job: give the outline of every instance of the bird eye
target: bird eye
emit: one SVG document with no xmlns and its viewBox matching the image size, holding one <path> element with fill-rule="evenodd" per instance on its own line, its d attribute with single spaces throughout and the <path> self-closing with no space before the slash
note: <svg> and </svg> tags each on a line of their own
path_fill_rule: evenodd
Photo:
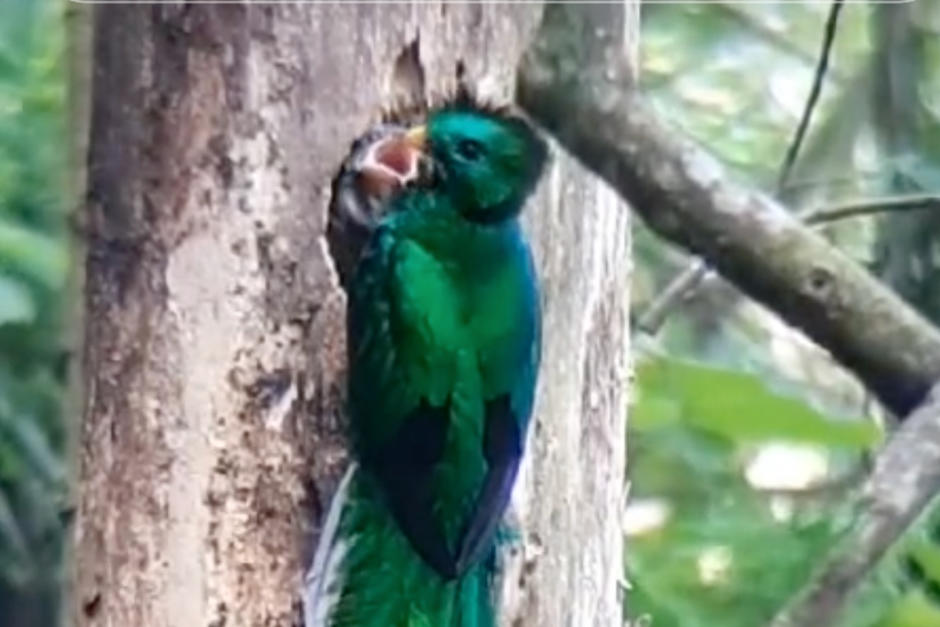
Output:
<svg viewBox="0 0 940 627">
<path fill-rule="evenodd" d="M 483 145 L 478 141 L 470 139 L 462 139 L 457 146 L 457 151 L 462 158 L 469 161 L 475 161 L 482 157 L 484 150 Z"/>
</svg>

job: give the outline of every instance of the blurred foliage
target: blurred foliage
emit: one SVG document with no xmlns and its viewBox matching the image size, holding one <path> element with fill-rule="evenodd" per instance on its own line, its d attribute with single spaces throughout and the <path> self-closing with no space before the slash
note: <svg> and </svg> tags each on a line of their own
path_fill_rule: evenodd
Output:
<svg viewBox="0 0 940 627">
<path fill-rule="evenodd" d="M 49 624 L 36 617 L 49 616 L 60 576 L 64 473 L 61 456 L 65 440 L 60 408 L 63 392 L 66 358 L 62 348 L 60 320 L 68 257 L 63 196 L 65 159 L 65 100 L 63 3 L 33 0 L 6 0 L 0 3 L 0 618 L 0 624 Z M 37 610 L 23 609 L 29 603 L 43 605 Z M 22 622 L 27 612 L 32 622 Z"/>
<path fill-rule="evenodd" d="M 786 490 L 756 491 L 754 484 L 760 478 L 753 472 L 759 445 L 771 439 L 810 445 L 810 451 L 826 444 L 857 460 L 864 451 L 878 442 L 881 434 L 870 422 L 833 418 L 788 395 L 768 388 L 760 376 L 659 355 L 645 357 L 638 366 L 638 396 L 632 413 L 628 456 L 633 498 L 640 503 L 650 499 L 665 499 L 670 505 L 668 520 L 661 527 L 628 541 L 627 555 L 632 589 L 628 606 L 634 616 L 649 614 L 657 627 L 756 626 L 769 619 L 785 598 L 797 591 L 814 566 L 810 555 L 818 555 L 835 539 L 846 514 L 824 503 L 801 503 Z"/>
<path fill-rule="evenodd" d="M 805 402 L 771 392 L 758 377 L 744 372 L 666 358 L 653 359 L 647 358 L 638 367 L 641 396 L 633 410 L 632 419 L 634 428 L 643 431 L 681 421 L 704 432 L 735 441 L 781 439 L 792 441 L 804 441 L 827 446 L 845 446 L 863 449 L 873 446 L 879 441 L 880 432 L 873 422 L 854 420 L 836 421 L 815 410 Z"/>
<path fill-rule="evenodd" d="M 628 458 L 631 502 L 627 510 L 628 611 L 634 619 L 646 616 L 655 627 L 753 627 L 765 623 L 804 583 L 818 561 L 854 518 L 855 490 L 882 438 L 880 409 L 873 406 L 855 380 L 799 334 L 722 283 L 713 282 L 683 303 L 655 338 L 639 337 L 637 400 L 631 412 Z M 785 189 L 775 190 L 781 164 L 800 118 L 813 79 L 829 2 L 777 2 L 752 3 L 644 4 L 641 43 L 641 86 L 660 114 L 723 161 L 732 176 L 779 196 L 797 213 L 869 198 L 940 192 L 940 3 L 876 5 L 847 3 L 842 12 L 830 67 L 805 143 Z M 940 212 L 913 211 L 835 222 L 822 230 L 835 244 L 872 269 L 935 321 L 940 321 Z M 840 627 L 940 627 L 940 510 L 911 529 L 872 574 L 853 602 Z M 634 308 L 640 312 L 686 263 L 686 257 L 636 225 Z"/>
</svg>

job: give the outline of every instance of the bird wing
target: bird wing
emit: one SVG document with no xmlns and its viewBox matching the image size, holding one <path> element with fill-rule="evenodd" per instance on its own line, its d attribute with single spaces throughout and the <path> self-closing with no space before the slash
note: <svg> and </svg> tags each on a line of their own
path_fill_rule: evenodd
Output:
<svg viewBox="0 0 940 627">
<path fill-rule="evenodd" d="M 483 454 L 487 465 L 487 471 L 469 519 L 463 531 L 457 557 L 457 570 L 461 572 L 484 557 L 508 504 L 522 458 L 532 409 L 541 347 L 541 314 L 539 305 L 535 272 L 527 246 L 520 240 L 520 259 L 524 262 L 521 285 L 517 288 L 525 293 L 521 299 L 522 307 L 511 339 L 506 339 L 510 347 L 504 356 L 506 363 L 484 386 L 484 393 L 487 399 L 484 408 Z"/>
<path fill-rule="evenodd" d="M 454 557 L 438 517 L 434 515 L 437 494 L 432 474 L 443 455 L 450 422 L 452 394 L 457 382 L 457 351 L 463 339 L 456 294 L 438 262 L 413 241 L 399 238 L 388 229 L 380 227 L 361 261 L 351 292 L 348 312 L 350 364 L 350 415 L 358 454 L 381 488 L 399 527 L 425 561 L 445 576 L 454 572 Z"/>
<path fill-rule="evenodd" d="M 483 556 L 504 513 L 521 459 L 537 362 L 537 311 L 532 312 L 536 326 L 529 324 L 519 352 L 519 367 L 504 368 L 512 377 L 500 377 L 495 389 L 485 389 L 458 295 L 443 266 L 417 244 L 380 227 L 363 257 L 350 294 L 349 317 L 350 367 L 350 413 L 358 454 L 379 485 L 400 528 L 420 556 L 446 579 L 458 576 Z M 444 458 L 450 429 L 465 429 L 479 448 L 471 468 L 455 467 L 458 462 Z M 441 504 L 444 491 L 457 491 L 472 484 L 474 492 L 462 499 L 456 534 L 444 523 Z M 462 484 L 469 473 L 477 476 Z M 440 477 L 454 477 L 453 483 Z"/>
</svg>

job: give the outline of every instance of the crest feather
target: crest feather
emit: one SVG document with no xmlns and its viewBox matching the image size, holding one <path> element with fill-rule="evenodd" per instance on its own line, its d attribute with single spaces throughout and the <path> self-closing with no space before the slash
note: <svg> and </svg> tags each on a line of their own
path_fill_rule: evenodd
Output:
<svg viewBox="0 0 940 627">
<path fill-rule="evenodd" d="M 520 110 L 511 103 L 500 103 L 480 97 L 466 75 L 466 70 L 463 62 L 458 62 L 456 70 L 456 86 L 452 91 L 433 95 L 422 101 L 418 99 L 399 99 L 383 109 L 380 115 L 380 122 L 410 126 L 424 122 L 431 115 L 440 111 L 471 111 L 506 119 L 517 118 L 525 119 Z"/>
</svg>

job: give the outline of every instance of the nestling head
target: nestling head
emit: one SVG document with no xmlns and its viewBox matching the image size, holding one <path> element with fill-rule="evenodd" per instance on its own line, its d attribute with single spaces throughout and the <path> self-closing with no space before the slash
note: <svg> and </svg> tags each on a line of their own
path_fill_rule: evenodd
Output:
<svg viewBox="0 0 940 627">
<path fill-rule="evenodd" d="M 353 145 L 352 153 L 348 160 L 347 167 L 353 177 L 350 185 L 365 199 L 374 205 L 381 205 L 391 196 L 419 177 L 419 167 L 421 156 L 421 146 L 411 138 L 406 127 L 386 124 L 377 127 L 358 139 Z"/>
<path fill-rule="evenodd" d="M 403 140 L 410 126 L 385 122 L 372 128 L 354 141 L 333 184 L 327 231 L 332 254 L 341 281 L 344 285 L 351 279 L 360 255 L 372 232 L 391 207 L 390 198 L 410 183 L 417 180 L 421 152 Z"/>
</svg>

